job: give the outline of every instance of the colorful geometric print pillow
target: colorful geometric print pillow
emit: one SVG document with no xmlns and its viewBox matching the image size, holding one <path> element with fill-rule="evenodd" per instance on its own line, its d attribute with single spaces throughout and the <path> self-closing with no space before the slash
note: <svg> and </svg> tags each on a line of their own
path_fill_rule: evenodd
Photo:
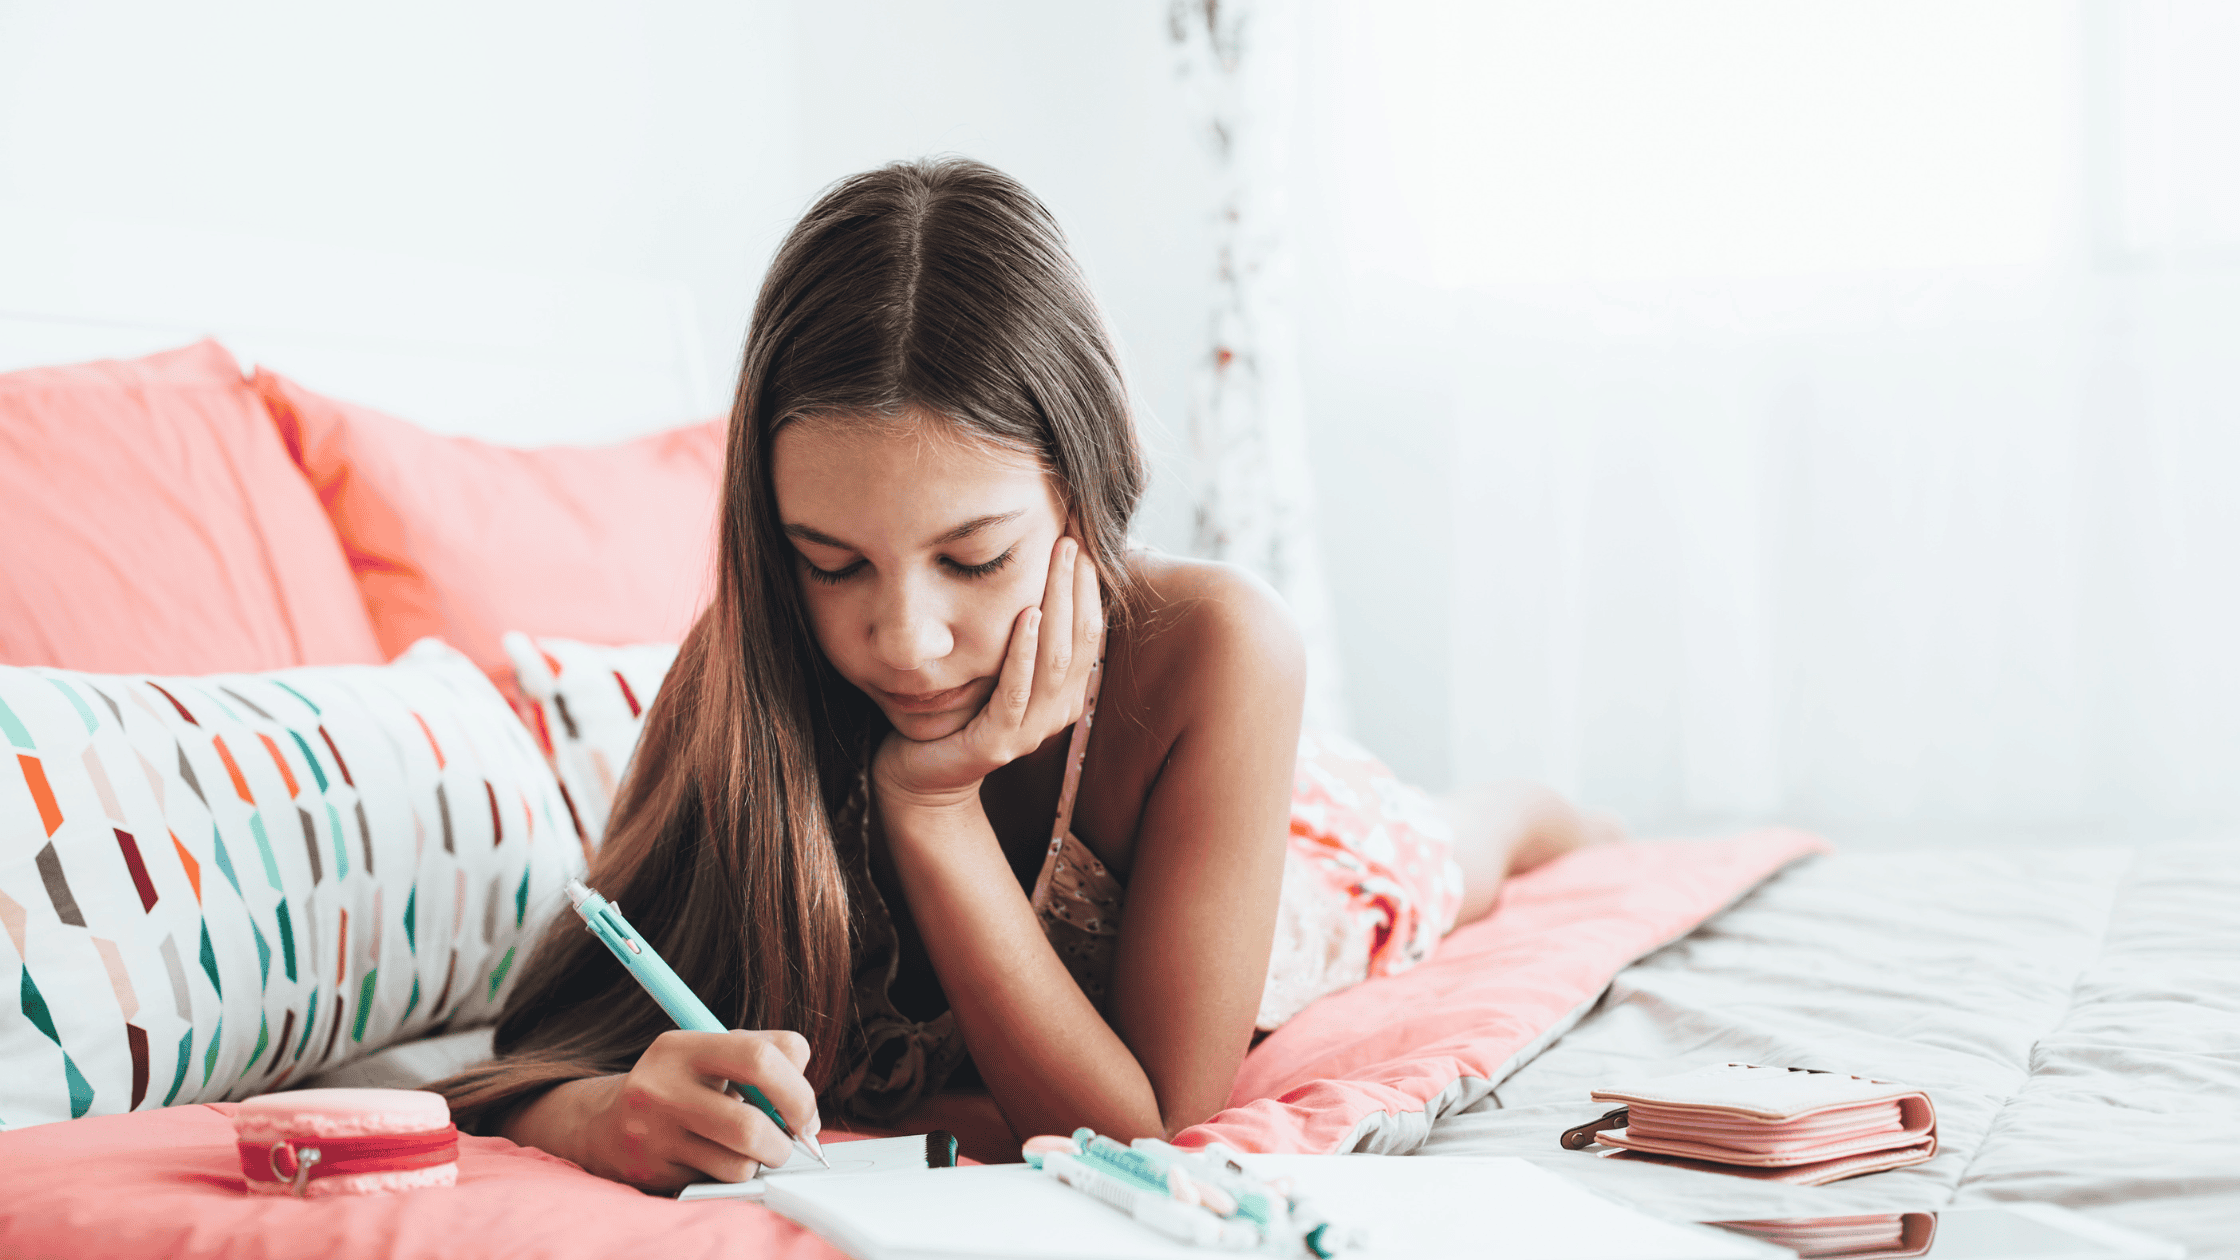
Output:
<svg viewBox="0 0 2240 1260">
<path fill-rule="evenodd" d="M 14 954 L 0 958 L 0 987 L 21 1009 L 0 1018 L 0 1128 L 263 1093 L 404 1038 L 494 1017 L 511 969 L 584 861 L 554 779 L 535 745 L 483 674 L 463 656 L 431 638 L 384 666 L 312 667 L 271 673 L 175 678 L 0 667 L 0 922 Z"/>
<path fill-rule="evenodd" d="M 522 692 L 534 706 L 527 715 L 561 782 L 587 853 L 600 845 L 618 785 L 639 737 L 646 710 L 675 659 L 677 646 L 662 644 L 603 646 L 510 632 L 502 640 Z"/>
</svg>

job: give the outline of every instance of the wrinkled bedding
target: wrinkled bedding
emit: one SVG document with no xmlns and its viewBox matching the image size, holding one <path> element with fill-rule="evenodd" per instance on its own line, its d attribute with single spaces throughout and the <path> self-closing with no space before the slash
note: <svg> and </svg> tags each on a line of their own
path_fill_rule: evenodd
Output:
<svg viewBox="0 0 2240 1260">
<path fill-rule="evenodd" d="M 1430 960 L 1404 973 L 1380 977 L 1319 1000 L 1252 1050 L 1243 1063 L 1226 1110 L 1172 1138 L 1183 1147 L 1221 1141 L 1239 1150 L 1273 1154 L 1407 1153 L 1421 1145 L 1441 1117 L 1468 1106 L 1576 1022 L 1619 969 L 1696 928 L 1787 864 L 1829 849 L 1819 836 L 1770 827 L 1718 840 L 1604 846 L 1577 851 L 1509 881 L 1490 915 L 1449 935 Z"/>
<path fill-rule="evenodd" d="M 2240 1259 L 2240 844 L 2211 842 L 2143 847 L 1843 854 L 1807 860 L 1780 874 L 1702 929 L 1624 970 L 1579 1024 L 1472 1107 L 1439 1122 L 1420 1156 L 1516 1154 L 1663 1217 L 1701 1219 L 1920 1210 L 2002 1199 L 2048 1200 L 2187 1244 L 2195 1260 Z M 1937 1104 L 1941 1150 L 1930 1163 L 1822 1187 L 1796 1187 L 1561 1150 L 1555 1135 L 1600 1113 L 1586 1093 L 1605 1080 L 1725 1061 L 1836 1069 L 1922 1085 Z"/>
<path fill-rule="evenodd" d="M 1249 1058 L 1235 1107 L 1183 1136 L 1220 1137 L 1248 1149 L 1325 1151 L 1421 1143 L 1438 1115 L 1478 1098 L 1525 1056 L 1577 1017 L 1620 969 L 1717 913 L 1774 871 L 1826 845 L 1803 833 L 1775 829 L 1695 844 L 1615 846 L 1576 853 L 1511 882 L 1494 916 L 1455 935 L 1436 958 L 1403 975 L 1371 981 L 1306 1011 Z M 92 1117 L 0 1134 L 0 1254 L 142 1257 L 251 1253 L 267 1257 L 527 1254 L 599 1257 L 637 1249 L 667 1255 L 830 1255 L 822 1243 L 752 1205 L 665 1202 L 599 1179 L 550 1156 L 495 1138 L 462 1138 L 457 1186 L 387 1197 L 299 1203 L 273 1196 L 242 1196 L 227 1104 Z M 488 1049 L 482 1038 L 464 1037 L 390 1052 L 380 1070 L 401 1076 L 435 1067 L 448 1055 Z M 370 1064 L 348 1084 L 415 1083 L 369 1079 Z"/>
<path fill-rule="evenodd" d="M 1418 1156 L 1517 1155 L 1670 1220 L 1927 1210 L 1998 1199 L 2048 1200 L 2187 1244 L 2195 1260 L 2240 1260 L 2240 843 L 2113 849 L 1845 854 L 1807 858 L 1783 870 L 1697 930 L 1617 971 L 1608 988 L 1482 1078 L 1432 1124 Z M 342 1255 L 346 1239 L 370 1254 L 472 1252 L 451 1213 L 395 1215 L 402 1200 L 354 1204 L 350 1221 L 291 1202 L 234 1206 L 229 1127 L 217 1108 L 184 1109 L 52 1126 L 36 1165 L 11 1168 L 20 1197 L 0 1205 L 0 1253 L 141 1255 L 233 1252 L 250 1235 L 259 1254 Z M 1725 1061 L 1828 1068 L 1904 1081 L 1928 1089 L 1937 1103 L 1941 1149 L 1929 1163 L 1821 1187 L 1790 1186 L 1560 1150 L 1556 1134 L 1601 1112 L 1587 1092 L 1607 1080 Z M 545 1253 L 605 1254 L 599 1240 L 640 1231 L 666 1254 L 831 1254 L 813 1238 L 733 1204 L 673 1205 L 589 1178 L 556 1160 L 491 1139 L 470 1139 L 454 1207 L 486 1227 L 520 1231 L 517 1242 L 564 1220 L 567 1237 L 546 1240 Z M 478 1053 L 471 1036 L 414 1053 Z M 217 1219 L 227 1213 L 286 1215 L 281 1221 Z M 397 1058 L 386 1066 L 399 1073 L 437 1066 Z M 571 1205 L 556 1217 L 540 1206 L 557 1194 Z M 1321 1048 L 1302 1046 L 1301 1068 L 1314 1066 Z"/>
</svg>

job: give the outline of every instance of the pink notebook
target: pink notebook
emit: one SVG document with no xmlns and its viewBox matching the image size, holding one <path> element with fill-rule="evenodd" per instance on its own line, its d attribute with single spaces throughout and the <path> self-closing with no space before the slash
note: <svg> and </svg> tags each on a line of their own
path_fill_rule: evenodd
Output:
<svg viewBox="0 0 2240 1260">
<path fill-rule="evenodd" d="M 1799 1184 L 1816 1184 L 1923 1162 L 1935 1155 L 1935 1111 L 1927 1094 L 1913 1087 L 1832 1072 L 1723 1063 L 1642 1083 L 1595 1090 L 1591 1096 L 1598 1102 L 1624 1104 L 1621 1110 L 1566 1134 L 1564 1144 L 1577 1150 L 1594 1141 L 1633 1153 L 1726 1166 L 1717 1170 Z"/>
</svg>

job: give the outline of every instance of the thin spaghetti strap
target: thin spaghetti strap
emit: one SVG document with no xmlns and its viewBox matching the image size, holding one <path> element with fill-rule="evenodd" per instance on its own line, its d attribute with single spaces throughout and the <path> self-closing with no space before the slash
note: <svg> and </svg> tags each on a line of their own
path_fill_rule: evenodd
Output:
<svg viewBox="0 0 2240 1260">
<path fill-rule="evenodd" d="M 1031 904 L 1039 912 L 1046 906 L 1052 877 L 1068 832 L 1077 797 L 1079 782 L 1102 680 L 1102 658 L 1092 665 L 1086 691 L 1083 715 L 1073 729 L 1061 792 L 1050 841 L 1032 895 Z"/>
</svg>

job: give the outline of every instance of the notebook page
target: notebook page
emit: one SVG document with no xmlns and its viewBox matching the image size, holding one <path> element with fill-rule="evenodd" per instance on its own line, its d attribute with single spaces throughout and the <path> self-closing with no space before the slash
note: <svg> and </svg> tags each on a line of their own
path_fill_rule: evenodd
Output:
<svg viewBox="0 0 2240 1260">
<path fill-rule="evenodd" d="M 799 1177 L 829 1177 L 867 1173 L 926 1169 L 926 1135 L 827 1142 L 822 1148 L 832 1167 L 827 1170 L 796 1149 L 787 1164 L 740 1183 L 700 1183 L 685 1187 L 677 1196 L 680 1201 L 711 1199 L 760 1199 L 771 1184 Z"/>
<path fill-rule="evenodd" d="M 1364 1227 L 1367 1248 L 1346 1255 L 1371 1260 L 1389 1257 L 1560 1257 L 1564 1260 L 1793 1260 L 1789 1252 L 1698 1225 L 1667 1222 L 1591 1192 L 1531 1162 L 1515 1157 L 1317 1156 L 1246 1156 L 1240 1161 L 1262 1178 L 1290 1177 L 1300 1195 L 1336 1224 Z"/>
<path fill-rule="evenodd" d="M 1359 1260 L 1461 1256 L 1561 1256 L 1568 1260 L 1788 1260 L 1790 1253 L 1720 1231 L 1667 1223 L 1590 1193 L 1521 1159 L 1352 1156 L 1271 1156 L 1246 1159 L 1263 1176 L 1287 1176 L 1334 1222 L 1363 1228 L 1368 1246 L 1346 1254 Z M 1035 1170 L 1015 1165 L 774 1181 L 763 1201 L 861 1260 L 923 1260 L 971 1256 L 999 1260 L 1204 1260 L 1220 1253 L 1179 1244 Z"/>
<path fill-rule="evenodd" d="M 1166 1239 L 1103 1204 L 1023 1164 L 884 1173 L 819 1179 L 801 1178 L 771 1184 L 762 1204 L 800 1223 L 859 1260 L 931 1260 L 938 1257 L 984 1257 L 989 1260 L 1055 1257 L 1061 1260 L 1204 1260 L 1211 1254 Z"/>
</svg>

